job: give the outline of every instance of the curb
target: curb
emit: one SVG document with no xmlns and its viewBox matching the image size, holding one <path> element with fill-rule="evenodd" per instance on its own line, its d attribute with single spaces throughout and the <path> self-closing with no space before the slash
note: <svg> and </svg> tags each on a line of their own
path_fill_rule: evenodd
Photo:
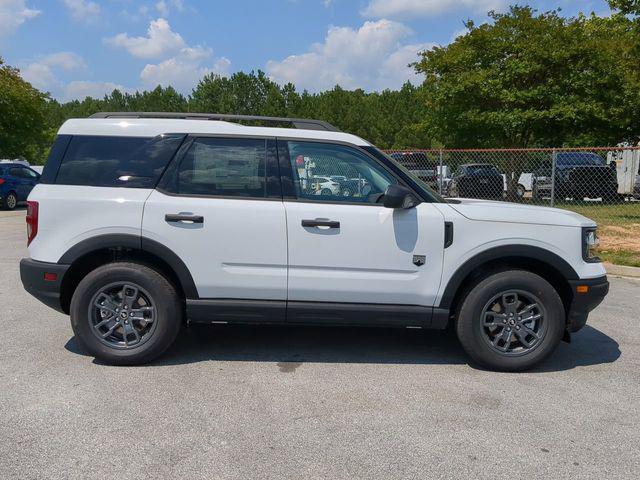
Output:
<svg viewBox="0 0 640 480">
<path fill-rule="evenodd" d="M 636 278 L 640 278 L 640 267 L 636 267 L 617 265 L 612 264 L 608 263 L 604 263 L 607 274 L 612 275 L 618 276 L 622 276 Z"/>
</svg>

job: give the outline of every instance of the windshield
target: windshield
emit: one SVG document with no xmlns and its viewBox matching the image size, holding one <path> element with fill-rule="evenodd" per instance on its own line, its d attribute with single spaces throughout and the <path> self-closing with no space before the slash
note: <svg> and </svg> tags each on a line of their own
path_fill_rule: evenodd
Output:
<svg viewBox="0 0 640 480">
<path fill-rule="evenodd" d="M 401 170 L 406 175 L 411 178 L 411 179 L 427 198 L 431 198 L 438 202 L 446 203 L 445 199 L 407 168 L 395 159 L 373 146 L 366 146 L 362 148 L 379 159 L 383 158 L 391 162 Z"/>
</svg>

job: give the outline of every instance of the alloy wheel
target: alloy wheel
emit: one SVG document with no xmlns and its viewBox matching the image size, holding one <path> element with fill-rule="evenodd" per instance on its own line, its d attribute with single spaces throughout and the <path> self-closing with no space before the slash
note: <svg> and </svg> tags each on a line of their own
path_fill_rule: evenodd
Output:
<svg viewBox="0 0 640 480">
<path fill-rule="evenodd" d="M 518 290 L 509 290 L 494 296 L 485 306 L 481 314 L 481 328 L 483 338 L 493 350 L 503 355 L 516 356 L 527 354 L 538 346 L 542 341 L 547 331 L 546 316 L 546 311 L 540 300 L 531 293 Z"/>
<path fill-rule="evenodd" d="M 128 349 L 137 347 L 148 340 L 153 334 L 156 328 L 156 309 L 152 298 L 142 287 L 130 282 L 120 282 L 110 284 L 100 289 L 94 296 L 89 306 L 89 320 L 93 334 L 104 344 L 112 348 L 123 349 Z"/>
</svg>

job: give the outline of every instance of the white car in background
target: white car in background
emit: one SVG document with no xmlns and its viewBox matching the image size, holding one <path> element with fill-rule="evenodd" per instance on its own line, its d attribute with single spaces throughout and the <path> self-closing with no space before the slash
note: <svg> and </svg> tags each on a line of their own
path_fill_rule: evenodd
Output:
<svg viewBox="0 0 640 480">
<path fill-rule="evenodd" d="M 340 195 L 341 189 L 339 183 L 327 177 L 315 176 L 311 180 L 311 187 L 316 190 L 316 194 L 321 195 Z"/>
</svg>

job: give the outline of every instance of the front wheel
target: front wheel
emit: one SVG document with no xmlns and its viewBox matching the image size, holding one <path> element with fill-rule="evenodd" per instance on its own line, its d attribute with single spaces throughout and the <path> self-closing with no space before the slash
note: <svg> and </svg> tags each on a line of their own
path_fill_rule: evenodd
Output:
<svg viewBox="0 0 640 480">
<path fill-rule="evenodd" d="M 132 365 L 146 363 L 161 355 L 174 342 L 182 323 L 182 306 L 175 289 L 167 279 L 155 270 L 141 264 L 118 262 L 99 267 L 87 275 L 79 284 L 72 298 L 70 309 L 71 323 L 77 341 L 88 353 L 107 363 L 115 365 Z"/>
<path fill-rule="evenodd" d="M 545 279 L 531 272 L 519 270 L 507 270 L 488 276 L 473 287 L 464 300 L 458 314 L 456 325 L 457 335 L 465 351 L 477 362 L 487 368 L 503 371 L 522 371 L 533 367 L 549 356 L 557 346 L 563 335 L 565 327 L 565 314 L 562 302 L 557 292 Z"/>
</svg>

